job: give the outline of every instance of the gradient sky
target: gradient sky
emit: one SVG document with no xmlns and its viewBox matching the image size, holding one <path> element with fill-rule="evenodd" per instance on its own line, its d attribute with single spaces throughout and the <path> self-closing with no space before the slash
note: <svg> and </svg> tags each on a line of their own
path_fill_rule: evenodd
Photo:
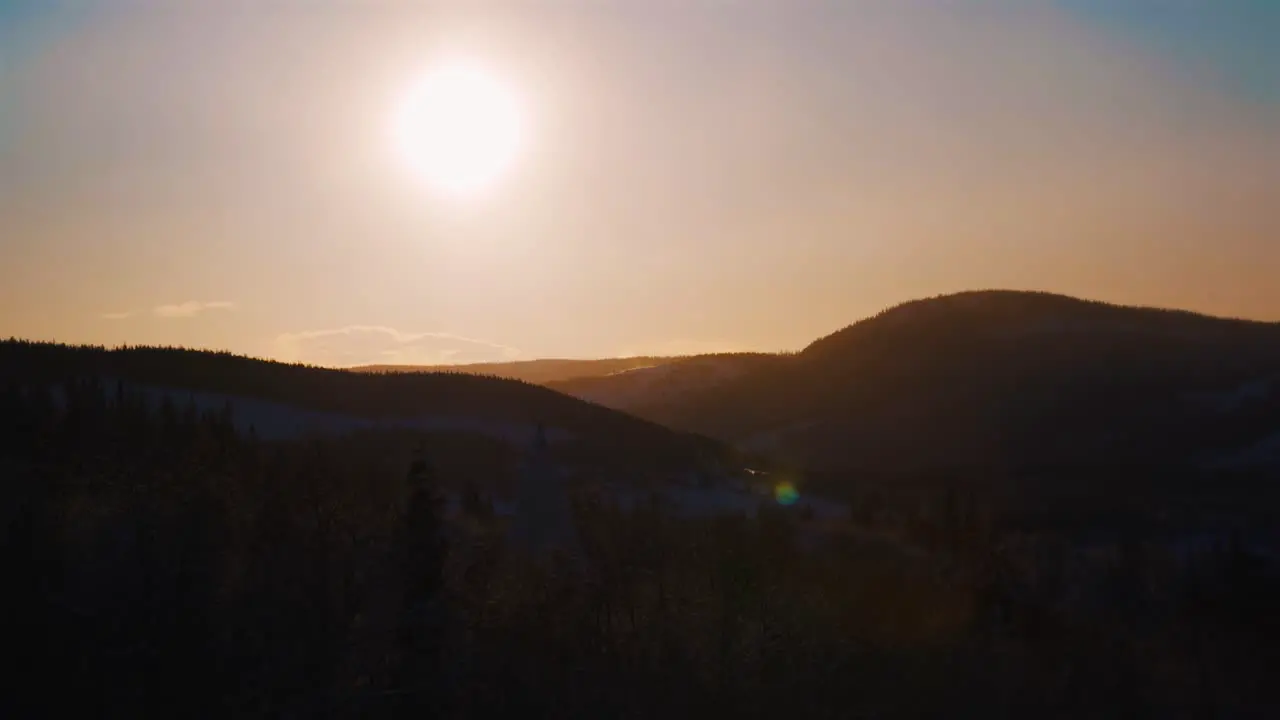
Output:
<svg viewBox="0 0 1280 720">
<path fill-rule="evenodd" d="M 526 0 L 522 2 L 362 2 L 334 0 L 0 0 L 0 334 L 74 342 L 182 344 L 333 365 L 793 348 L 901 300 L 975 288 L 1041 289 L 1107 300 L 1280 321 L 1280 5 L 1272 0 L 836 1 Z M 438 56 L 459 51 L 483 60 L 524 96 L 531 117 L 527 152 L 500 185 L 466 202 L 443 200 L 406 172 L 390 148 L 388 125 L 397 101 Z"/>
</svg>

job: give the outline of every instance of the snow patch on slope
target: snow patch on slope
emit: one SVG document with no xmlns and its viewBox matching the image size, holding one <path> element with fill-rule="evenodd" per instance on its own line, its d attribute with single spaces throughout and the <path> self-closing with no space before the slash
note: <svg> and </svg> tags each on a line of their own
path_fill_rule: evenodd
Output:
<svg viewBox="0 0 1280 720">
<path fill-rule="evenodd" d="M 1240 410 L 1252 403 L 1265 400 L 1270 396 L 1277 379 L 1273 377 L 1267 377 L 1244 383 L 1238 387 L 1218 393 L 1199 393 L 1188 396 L 1190 400 L 1221 413 L 1232 412 Z"/>
<path fill-rule="evenodd" d="M 492 437 L 514 444 L 526 444 L 537 426 L 533 423 L 503 422 L 459 415 L 426 414 L 401 418 L 369 418 L 338 413 L 314 411 L 271 401 L 232 395 L 126 383 L 125 387 L 131 391 L 138 392 L 150 403 L 157 406 L 167 397 L 179 411 L 192 404 L 198 412 L 218 412 L 230 404 L 233 422 L 238 432 L 248 432 L 250 428 L 263 440 L 291 440 L 317 436 L 336 436 L 370 430 L 418 430 L 426 432 L 464 432 Z M 563 441 L 575 436 L 564 428 L 546 427 L 548 441 Z M 109 388 L 116 383 L 111 379 L 104 384 Z"/>
<path fill-rule="evenodd" d="M 1270 467 L 1280 470 L 1280 433 L 1276 433 L 1242 450 L 1231 453 L 1208 464 L 1210 468 L 1233 469 L 1264 467 Z"/>
</svg>

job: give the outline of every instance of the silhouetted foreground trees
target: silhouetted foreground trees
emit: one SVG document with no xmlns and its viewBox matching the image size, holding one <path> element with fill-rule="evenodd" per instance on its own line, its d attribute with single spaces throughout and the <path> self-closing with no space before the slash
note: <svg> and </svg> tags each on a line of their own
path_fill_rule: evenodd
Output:
<svg viewBox="0 0 1280 720">
<path fill-rule="evenodd" d="M 130 717 L 1042 717 L 1238 717 L 1275 708 L 1276 691 L 1265 684 L 1280 665 L 1275 582 L 1240 543 L 1206 555 L 1191 569 L 1159 550 L 1133 543 L 1095 559 L 1047 539 L 1000 537 L 968 498 L 944 497 L 918 518 L 877 500 L 874 516 L 902 515 L 901 533 L 877 543 L 863 523 L 825 529 L 825 544 L 813 545 L 816 521 L 767 510 L 756 518 L 678 519 L 656 502 L 623 512 L 583 494 L 576 508 L 584 558 L 525 558 L 502 548 L 500 524 L 477 487 L 464 491 L 464 517 L 445 520 L 430 450 L 415 451 L 412 437 L 368 434 L 333 440 L 270 444 L 233 432 L 227 411 L 199 413 L 179 402 L 150 407 L 124 389 L 87 380 L 60 387 L 0 387 L 0 470 L 4 475 L 5 639 L 16 675 L 7 718 L 70 714 Z"/>
</svg>

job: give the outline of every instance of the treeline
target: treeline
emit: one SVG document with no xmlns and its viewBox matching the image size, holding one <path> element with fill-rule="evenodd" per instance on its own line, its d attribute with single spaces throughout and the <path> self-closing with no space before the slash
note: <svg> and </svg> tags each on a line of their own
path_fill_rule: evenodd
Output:
<svg viewBox="0 0 1280 720">
<path fill-rule="evenodd" d="M 74 346 L 11 339 L 0 343 L 0 377 L 54 381 L 77 376 L 112 376 L 139 383 L 232 394 L 296 404 L 301 407 L 370 416 L 402 416 L 423 412 L 424 408 L 451 410 L 463 403 L 475 412 L 526 405 L 531 412 L 546 411 L 564 415 L 566 405 L 575 404 L 540 387 L 523 381 L 456 372 L 407 373 L 390 374 L 360 373 L 246 357 L 223 351 L 211 351 L 174 347 L 127 346 L 111 349 L 98 346 Z"/>
<path fill-rule="evenodd" d="M 535 384 L 547 384 L 585 376 L 598 376 L 642 366 L 663 363 L 676 359 L 671 357 L 636 356 L 632 357 L 588 359 L 542 358 L 531 360 L 426 366 L 422 365 L 371 365 L 351 368 L 359 372 L 387 372 L 392 373 L 415 372 L 457 372 L 515 379 Z"/>
<path fill-rule="evenodd" d="M 461 517 L 445 520 L 438 489 L 447 482 L 434 460 L 446 440 L 369 434 L 311 442 L 269 444 L 234 432 L 227 418 L 233 408 L 201 413 L 179 403 L 150 406 L 121 386 L 83 380 L 60 387 L 0 387 L 0 465 L 5 477 L 6 652 L 17 662 L 7 718 L 80 714 L 129 717 L 781 717 L 1259 717 L 1280 699 L 1266 682 L 1280 662 L 1276 580 L 1240 542 L 1208 553 L 1190 570 L 1160 549 L 1133 542 L 1095 559 L 1050 538 L 998 533 L 977 496 L 940 496 L 928 507 L 860 505 L 848 522 L 831 524 L 770 510 L 754 518 L 680 519 L 655 502 L 626 512 L 586 493 L 574 504 L 582 555 L 531 557 L 504 544 L 504 528 L 474 489 Z"/>
<path fill-rule="evenodd" d="M 915 331 L 929 331 L 932 324 L 953 323 L 961 315 L 952 311 L 962 307 L 972 308 L 972 315 L 989 324 L 1019 320 L 1067 319 L 1098 322 L 1103 327 L 1141 326 L 1150 331 L 1171 331 L 1206 332 L 1212 334 L 1228 334 L 1244 332 L 1275 335 L 1280 332 L 1280 324 L 1246 319 L 1216 317 L 1179 309 L 1122 305 L 1073 297 L 1045 291 L 977 290 L 935 296 L 899 303 L 814 341 L 800 352 L 802 356 L 823 355 L 865 336 L 892 326 L 888 319 L 913 312 L 917 314 L 909 323 Z"/>
</svg>

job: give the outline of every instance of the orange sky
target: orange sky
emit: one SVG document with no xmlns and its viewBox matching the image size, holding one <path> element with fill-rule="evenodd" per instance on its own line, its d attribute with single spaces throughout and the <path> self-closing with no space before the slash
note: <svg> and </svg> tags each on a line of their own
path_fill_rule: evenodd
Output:
<svg viewBox="0 0 1280 720">
<path fill-rule="evenodd" d="M 0 335 L 78 342 L 183 344 L 327 364 L 460 362 L 534 357 L 790 349 L 898 301 L 952 291 L 995 287 L 1049 290 L 1107 300 L 1280 320 L 1280 104 L 1241 96 L 1207 69 L 1052 3 L 884 3 L 440 3 L 436 10 L 396 11 L 328 0 L 274 6 L 194 0 L 182 3 L 104 3 L 95 10 L 12 14 L 0 35 Z M 510 175 L 465 202 L 433 195 L 398 165 L 385 132 L 397 101 L 440 53 L 460 50 L 484 60 L 528 101 L 528 145 Z"/>
</svg>

